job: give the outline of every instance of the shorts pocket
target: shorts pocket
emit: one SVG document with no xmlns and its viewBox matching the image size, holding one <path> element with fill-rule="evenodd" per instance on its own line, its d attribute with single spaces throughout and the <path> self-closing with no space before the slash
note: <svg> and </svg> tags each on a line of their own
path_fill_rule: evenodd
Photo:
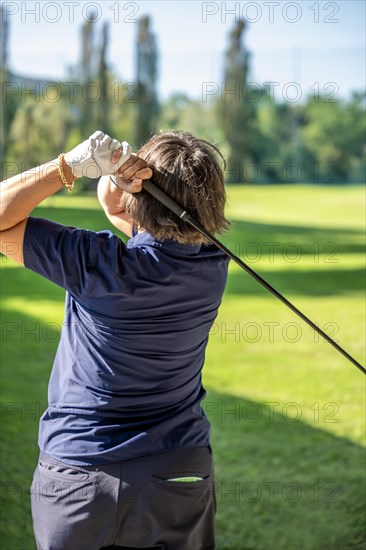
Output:
<svg viewBox="0 0 366 550">
<path fill-rule="evenodd" d="M 49 462 L 41 459 L 38 463 L 34 476 L 31 490 L 32 496 L 32 500 L 39 503 L 44 502 L 52 502 L 57 500 L 78 501 L 83 501 L 85 502 L 94 498 L 97 491 L 98 479 L 95 474 L 66 464 Z"/>
<path fill-rule="evenodd" d="M 216 506 L 214 476 L 196 469 L 189 471 L 180 470 L 154 473 L 151 477 L 151 482 L 149 492 L 149 503 L 152 514 L 153 523 L 151 530 L 169 533 L 172 538 L 167 548 L 192 549 L 214 548 L 214 517 Z M 201 477 L 200 481 L 168 481 L 172 478 Z"/>
<path fill-rule="evenodd" d="M 56 462 L 49 462 L 42 459 L 38 464 L 38 469 L 41 474 L 52 478 L 56 478 L 61 480 L 78 481 L 87 481 L 90 477 L 90 472 L 86 470 L 64 463 L 60 461 Z"/>
</svg>

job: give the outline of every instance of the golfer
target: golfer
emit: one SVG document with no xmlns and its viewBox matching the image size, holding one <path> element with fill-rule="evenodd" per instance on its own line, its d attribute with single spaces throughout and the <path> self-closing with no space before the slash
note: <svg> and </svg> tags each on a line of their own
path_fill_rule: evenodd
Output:
<svg viewBox="0 0 366 550">
<path fill-rule="evenodd" d="M 210 444 L 210 424 L 201 407 L 206 392 L 200 381 L 209 331 L 217 314 L 227 279 L 228 258 L 142 189 L 143 179 L 151 179 L 182 206 L 211 233 L 221 232 L 229 226 L 224 214 L 225 192 L 219 152 L 214 146 L 187 133 L 167 132 L 155 135 L 134 155 L 126 142 L 122 143 L 96 131 L 91 137 L 71 151 L 43 165 L 1 183 L 1 243 L 4 254 L 66 290 L 64 321 L 49 383 L 48 407 L 40 420 L 39 433 L 40 454 L 30 491 L 35 538 L 38 550 L 98 550 L 102 548 L 193 550 L 214 549 L 214 516 L 216 507 L 212 450 Z M 71 192 L 81 176 L 99 178 L 98 199 L 111 223 L 130 238 L 126 244 L 109 230 L 96 232 L 30 216 L 33 209 L 46 198 L 65 187 Z"/>
</svg>

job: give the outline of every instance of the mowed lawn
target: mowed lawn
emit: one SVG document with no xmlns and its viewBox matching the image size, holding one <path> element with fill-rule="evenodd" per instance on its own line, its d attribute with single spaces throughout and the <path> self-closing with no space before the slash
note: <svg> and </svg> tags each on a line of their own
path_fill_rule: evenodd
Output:
<svg viewBox="0 0 366 550">
<path fill-rule="evenodd" d="M 364 527 L 365 481 L 365 376 L 318 336 L 293 313 L 233 263 L 219 316 L 211 331 L 203 377 L 207 393 L 205 408 L 212 425 L 212 442 L 216 464 L 217 516 L 217 549 L 222 550 L 311 550 L 364 548 L 366 543 Z M 228 189 L 228 217 L 233 221 L 231 232 L 221 239 L 254 269 L 293 302 L 360 362 L 365 363 L 364 190 L 359 187 L 269 186 L 236 186 Z M 2 497 L 1 547 L 15 550 L 34 550 L 28 493 L 37 456 L 38 420 L 46 405 L 48 380 L 63 318 L 64 291 L 36 275 L 3 258 L 1 266 L 2 311 L 1 324 L 2 451 L 1 455 Z M 37 215 L 80 227 L 97 230 L 111 228 L 94 197 L 63 196 L 51 197 L 37 211 Z"/>
</svg>

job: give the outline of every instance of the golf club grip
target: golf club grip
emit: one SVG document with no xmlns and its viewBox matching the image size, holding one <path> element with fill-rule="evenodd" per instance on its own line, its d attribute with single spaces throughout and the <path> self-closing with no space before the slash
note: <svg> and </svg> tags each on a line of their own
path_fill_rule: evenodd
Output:
<svg viewBox="0 0 366 550">
<path fill-rule="evenodd" d="M 167 195 L 157 186 L 149 180 L 144 180 L 142 185 L 145 190 L 153 196 L 160 202 L 179 217 L 183 217 L 185 210 L 179 206 L 176 202 Z"/>
</svg>

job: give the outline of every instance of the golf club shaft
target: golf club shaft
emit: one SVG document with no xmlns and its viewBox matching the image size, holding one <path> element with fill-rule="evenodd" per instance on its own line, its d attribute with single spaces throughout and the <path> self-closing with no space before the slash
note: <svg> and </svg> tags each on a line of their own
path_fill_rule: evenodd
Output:
<svg viewBox="0 0 366 550">
<path fill-rule="evenodd" d="M 211 242 L 215 245 L 264 287 L 295 313 L 315 331 L 320 335 L 362 372 L 366 375 L 366 369 L 328 335 L 271 285 L 224 245 L 206 230 L 197 222 L 181 207 L 170 197 L 152 182 L 149 180 L 144 180 L 143 184 L 143 188 L 150 194 L 172 211 L 179 217 L 191 225 Z"/>
</svg>

